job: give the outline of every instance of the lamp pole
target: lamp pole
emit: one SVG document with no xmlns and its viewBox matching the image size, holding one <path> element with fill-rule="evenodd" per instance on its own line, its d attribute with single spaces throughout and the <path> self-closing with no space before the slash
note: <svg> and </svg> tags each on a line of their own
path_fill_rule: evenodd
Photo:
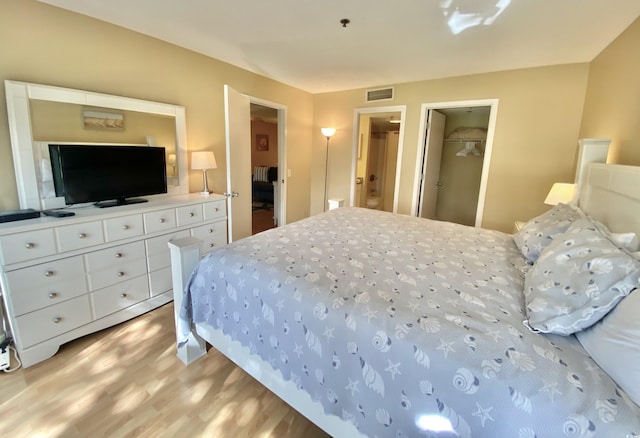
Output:
<svg viewBox="0 0 640 438">
<path fill-rule="evenodd" d="M 329 141 L 330 137 L 326 136 L 326 142 L 325 163 L 325 171 L 324 192 L 324 198 L 323 211 L 326 211 L 327 207 L 327 191 L 328 169 L 328 163 Z"/>
<path fill-rule="evenodd" d="M 321 128 L 322 133 L 326 138 L 325 166 L 324 194 L 323 203 L 324 201 L 323 212 L 327 210 L 327 192 L 328 170 L 328 163 L 329 145 L 329 141 L 331 137 L 335 134 L 336 130 L 335 128 Z"/>
</svg>

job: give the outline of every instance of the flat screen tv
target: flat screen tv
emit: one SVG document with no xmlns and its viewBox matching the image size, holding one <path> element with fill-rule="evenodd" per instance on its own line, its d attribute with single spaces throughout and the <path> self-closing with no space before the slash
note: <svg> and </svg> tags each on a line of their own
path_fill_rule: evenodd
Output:
<svg viewBox="0 0 640 438">
<path fill-rule="evenodd" d="M 99 207 L 109 207 L 147 201 L 144 199 L 134 197 L 156 194 L 167 193 L 165 147 L 105 145 L 72 145 L 50 144 L 49 149 L 56 196 L 64 196 L 66 205 L 93 202 Z"/>
</svg>

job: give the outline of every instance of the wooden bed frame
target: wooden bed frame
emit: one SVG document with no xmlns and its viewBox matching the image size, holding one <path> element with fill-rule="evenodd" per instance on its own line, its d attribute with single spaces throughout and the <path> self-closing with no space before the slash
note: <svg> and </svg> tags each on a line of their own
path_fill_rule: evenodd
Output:
<svg viewBox="0 0 640 438">
<path fill-rule="evenodd" d="M 217 349 L 303 415 L 332 436 L 363 436 L 352 424 L 333 415 L 326 415 L 321 404 L 313 401 L 307 393 L 298 389 L 292 382 L 284 380 L 281 374 L 258 356 L 250 354 L 248 349 L 216 329 L 199 323 L 191 333 L 188 343 L 177 350 L 178 357 L 187 365 L 206 354 L 206 343 Z M 640 167 L 592 163 L 587 166 L 583 184 L 579 189 L 578 204 L 586 213 L 605 224 L 614 232 L 634 232 L 640 237 Z M 200 241 L 194 238 L 186 238 L 170 242 L 175 310 L 176 314 L 176 329 L 178 322 L 177 315 L 182 304 L 183 291 L 192 271 L 200 259 Z"/>
</svg>

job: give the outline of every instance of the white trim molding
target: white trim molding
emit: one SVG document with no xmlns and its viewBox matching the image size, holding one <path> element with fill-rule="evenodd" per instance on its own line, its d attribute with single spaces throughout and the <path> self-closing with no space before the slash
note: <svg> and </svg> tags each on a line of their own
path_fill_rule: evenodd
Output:
<svg viewBox="0 0 640 438">
<path fill-rule="evenodd" d="M 417 152 L 415 173 L 411 211 L 411 215 L 416 216 L 418 209 L 418 194 L 420 191 L 421 177 L 421 173 L 424 157 L 424 144 L 426 139 L 427 121 L 428 110 L 434 110 L 446 108 L 471 107 L 475 107 L 486 106 L 490 107 L 490 113 L 487 131 L 480 185 L 479 190 L 475 221 L 475 227 L 481 227 L 483 218 L 485 202 L 495 129 L 496 124 L 499 100 L 500 99 L 483 99 L 477 100 L 425 103 L 421 105 L 421 111 Z"/>
</svg>

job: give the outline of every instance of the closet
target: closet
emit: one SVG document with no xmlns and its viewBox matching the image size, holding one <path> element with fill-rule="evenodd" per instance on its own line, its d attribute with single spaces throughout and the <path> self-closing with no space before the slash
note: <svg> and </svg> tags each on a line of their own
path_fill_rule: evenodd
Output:
<svg viewBox="0 0 640 438">
<path fill-rule="evenodd" d="M 424 154 L 437 162 L 423 167 L 423 176 L 424 184 L 419 203 L 418 216 L 473 226 L 475 222 L 483 167 L 486 142 L 491 107 L 487 106 L 472 107 L 442 108 L 428 110 L 438 114 L 429 114 L 430 125 L 427 131 Z M 435 209 L 426 214 L 428 203 L 435 203 Z M 429 178 L 428 172 L 435 172 L 436 178 Z M 434 153 L 433 148 L 440 148 L 439 153 Z M 427 154 L 428 148 L 433 149 Z"/>
</svg>

